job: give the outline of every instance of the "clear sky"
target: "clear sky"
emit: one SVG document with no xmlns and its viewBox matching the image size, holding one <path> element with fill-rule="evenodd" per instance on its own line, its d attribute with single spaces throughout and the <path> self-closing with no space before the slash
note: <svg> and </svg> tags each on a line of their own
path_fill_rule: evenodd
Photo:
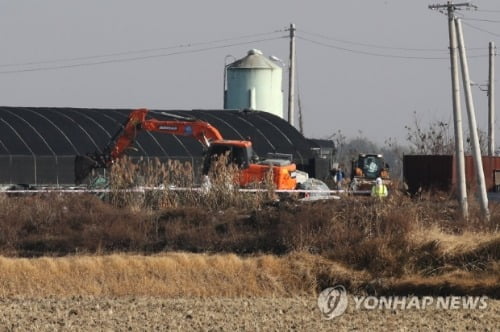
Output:
<svg viewBox="0 0 500 332">
<path fill-rule="evenodd" d="M 288 61 L 288 43 L 285 30 L 292 21 L 297 26 L 297 73 L 306 137 L 325 138 L 339 130 L 349 138 L 361 134 L 381 144 L 386 138 L 393 137 L 404 143 L 405 125 L 411 123 L 414 110 L 423 121 L 452 120 L 447 21 L 446 15 L 426 8 L 433 2 L 410 0 L 372 0 L 314 1 L 276 0 L 233 1 L 225 0 L 202 1 L 118 0 L 15 0 L 0 0 L 0 106 L 37 106 L 119 108 L 144 107 L 166 109 L 222 109 L 223 68 L 228 54 L 241 59 L 251 47 Z M 488 76 L 488 42 L 493 41 L 500 46 L 500 0 L 479 0 L 474 2 L 480 11 L 460 11 L 459 15 L 463 16 L 465 41 L 471 56 L 469 60 L 471 79 L 478 83 L 486 83 Z M 487 127 L 487 94 L 473 87 L 478 125 L 484 131 Z M 283 85 L 286 94 L 286 78 Z"/>
</svg>

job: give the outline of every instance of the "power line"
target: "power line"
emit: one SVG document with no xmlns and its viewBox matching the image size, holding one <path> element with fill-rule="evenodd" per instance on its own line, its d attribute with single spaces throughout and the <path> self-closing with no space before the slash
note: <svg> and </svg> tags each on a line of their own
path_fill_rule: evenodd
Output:
<svg viewBox="0 0 500 332">
<path fill-rule="evenodd" d="M 488 23 L 500 23 L 500 20 L 483 19 L 481 18 L 472 18 L 464 17 L 462 16 L 461 18 L 462 20 L 471 21 L 490 22 Z"/>
<path fill-rule="evenodd" d="M 500 37 L 500 34 L 492 32 L 487 30 L 470 24 L 465 22 L 463 22 L 463 24 L 469 27 L 477 30 L 483 32 L 487 33 L 494 36 Z"/>
<path fill-rule="evenodd" d="M 252 44 L 252 43 L 269 41 L 287 38 L 287 36 L 281 36 L 279 37 L 267 38 L 263 39 L 253 40 L 244 42 L 221 45 L 197 49 L 191 50 L 179 51 L 168 53 L 152 55 L 134 57 L 122 59 L 112 59 L 93 62 L 80 63 L 64 65 L 60 65 L 36 68 L 29 68 L 25 69 L 13 70 L 0 71 L 0 74 L 8 74 L 28 72 L 55 70 L 98 65 L 116 63 L 120 63 L 150 59 L 182 54 L 197 53 L 217 49 L 228 48 L 228 47 Z"/>
<path fill-rule="evenodd" d="M 402 51 L 431 52 L 442 53 L 444 54 L 450 52 L 445 48 L 441 49 L 433 48 L 414 48 L 398 47 L 388 46 L 373 44 L 358 42 L 351 41 L 340 39 L 334 38 L 324 35 L 317 33 L 300 30 L 300 33 L 304 33 L 312 36 L 316 36 L 325 39 L 342 43 L 358 46 L 370 47 L 379 49 L 396 50 Z M 468 50 L 484 50 L 484 47 L 475 47 L 473 48 L 468 48 Z"/>
<path fill-rule="evenodd" d="M 478 12 L 482 12 L 495 13 L 500 13 L 500 10 L 496 10 L 480 9 L 475 10 Z"/>
<path fill-rule="evenodd" d="M 181 50 L 174 52 L 131 57 L 120 59 L 110 59 L 98 61 L 56 65 L 52 66 L 20 69 L 16 69 L 0 71 L 0 74 L 7 74 L 65 69 L 106 64 L 130 62 L 176 55 L 202 52 L 217 49 L 249 44 L 259 42 L 269 41 L 287 38 L 287 36 L 279 36 L 248 41 L 214 46 L 189 50 Z M 31 62 L 25 63 L 0 65 L 0 67 L 40 65 L 62 62 L 76 61 L 97 59 L 115 56 L 122 56 L 180 48 L 187 48 L 204 45 L 218 44 L 227 41 L 246 39 L 251 37 L 275 34 L 284 30 L 278 30 L 276 31 L 249 35 L 197 43 L 191 43 L 168 47 L 120 52 L 93 56 Z M 399 55 L 357 50 L 336 45 L 326 43 L 301 36 L 297 36 L 297 38 L 314 44 L 343 51 L 359 54 L 378 57 L 408 59 L 429 60 L 443 60 L 448 57 L 435 57 L 403 55 Z M 438 51 L 438 49 L 406 48 L 385 46 L 339 40 L 311 32 L 301 31 L 299 32 L 317 36 L 326 39 L 348 43 L 356 45 L 386 49 L 412 51 Z M 463 23 L 467 25 L 485 32 L 491 33 L 491 32 Z M 485 57 L 488 55 L 476 55 L 469 58 L 481 57 Z"/>
<path fill-rule="evenodd" d="M 368 51 L 357 50 L 343 47 L 336 45 L 329 44 L 304 37 L 298 36 L 297 38 L 314 44 L 329 48 L 335 49 L 352 53 L 370 56 L 386 58 L 410 59 L 419 60 L 448 60 L 448 57 L 432 57 L 420 56 L 400 55 L 381 53 L 379 53 Z M 489 56 L 485 54 L 486 55 L 481 55 L 467 56 L 470 58 L 481 58 Z"/>
<path fill-rule="evenodd" d="M 438 52 L 443 52 L 441 53 L 447 52 L 447 49 L 443 49 L 421 48 L 414 48 L 396 47 L 373 44 L 358 42 L 334 38 L 317 33 L 300 30 L 301 33 L 304 33 L 309 35 L 318 37 L 333 41 L 344 43 L 352 45 L 369 47 L 381 49 L 397 50 L 410 51 L 417 51 Z"/>
<path fill-rule="evenodd" d="M 299 36 L 297 38 L 308 42 L 322 46 L 339 50 L 348 52 L 353 53 L 371 56 L 390 58 L 414 59 L 436 60 L 440 60 L 447 59 L 446 57 L 421 57 L 413 56 L 395 55 L 378 53 L 351 49 L 334 45 L 325 43 L 307 38 Z"/>
<path fill-rule="evenodd" d="M 206 45 L 211 45 L 231 41 L 253 38 L 282 32 L 285 30 L 276 30 L 276 31 L 252 34 L 235 37 L 202 42 L 189 43 L 172 46 L 137 50 L 133 50 L 121 52 L 107 53 L 99 55 L 95 55 L 80 57 L 64 58 L 48 60 L 27 62 L 22 63 L 0 64 L 0 67 L 13 67 L 37 65 L 48 64 L 62 62 L 68 62 L 89 60 L 112 57 L 117 57 L 131 55 L 163 51 L 180 48 L 188 48 Z"/>
</svg>

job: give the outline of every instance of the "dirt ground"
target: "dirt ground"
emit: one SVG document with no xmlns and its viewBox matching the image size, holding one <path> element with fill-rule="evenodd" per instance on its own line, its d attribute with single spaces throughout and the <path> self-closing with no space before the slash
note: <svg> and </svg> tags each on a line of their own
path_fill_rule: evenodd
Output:
<svg viewBox="0 0 500 332">
<path fill-rule="evenodd" d="M 271 331 L 294 330 L 312 331 L 331 330 L 396 330 L 400 331 L 421 330 L 446 331 L 451 330 L 470 330 L 493 331 L 500 327 L 500 300 L 487 300 L 488 307 L 483 310 L 439 310 L 430 308 L 423 310 L 356 310 L 352 303 L 342 316 L 329 320 L 322 319 L 314 298 L 181 298 L 122 297 L 116 298 L 86 298 L 82 297 L 62 298 L 17 298 L 0 298 L 0 331 L 23 331 L 27 330 L 46 331 L 65 330 L 74 331 L 95 330 L 106 331 L 110 330 L 123 331 L 182 330 L 186 331 L 199 330 L 225 331 L 242 330 L 255 331 L 262 330 Z"/>
</svg>

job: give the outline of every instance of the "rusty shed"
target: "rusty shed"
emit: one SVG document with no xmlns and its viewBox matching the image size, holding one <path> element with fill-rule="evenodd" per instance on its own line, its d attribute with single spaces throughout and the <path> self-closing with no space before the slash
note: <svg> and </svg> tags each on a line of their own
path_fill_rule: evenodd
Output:
<svg viewBox="0 0 500 332">
<path fill-rule="evenodd" d="M 421 188 L 424 190 L 432 189 L 446 191 L 454 190 L 456 183 L 455 177 L 456 172 L 455 159 L 453 155 L 405 155 L 403 159 L 403 177 L 410 193 L 415 193 Z M 486 186 L 488 192 L 498 191 L 500 183 L 500 157 L 492 156 L 483 156 L 482 160 Z M 466 182 L 469 190 L 476 190 L 477 184 L 474 166 L 474 162 L 472 156 L 465 156 L 465 162 Z"/>
</svg>

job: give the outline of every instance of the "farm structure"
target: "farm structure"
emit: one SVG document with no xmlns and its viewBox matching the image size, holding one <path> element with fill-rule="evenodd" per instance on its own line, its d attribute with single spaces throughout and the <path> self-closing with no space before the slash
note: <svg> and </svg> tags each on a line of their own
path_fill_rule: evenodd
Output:
<svg viewBox="0 0 500 332">
<path fill-rule="evenodd" d="M 121 127 L 132 109 L 59 108 L 17 107 L 0 107 L 0 184 L 61 185 L 74 185 L 74 156 L 93 151 L 99 151 Z M 325 178 L 329 175 L 334 151 L 333 144 L 329 141 L 307 139 L 295 128 L 279 117 L 267 112 L 242 110 L 155 110 L 155 116 L 165 120 L 199 119 L 210 123 L 217 127 L 225 138 L 239 140 L 250 140 L 254 143 L 256 153 L 260 156 L 276 152 L 290 154 L 298 169 L 307 172 L 310 177 Z M 138 137 L 134 145 L 136 150 L 126 152 L 133 159 L 153 159 L 157 158 L 161 161 L 174 160 L 193 163 L 193 170 L 201 169 L 204 153 L 202 144 L 191 138 L 147 132 Z"/>
<path fill-rule="evenodd" d="M 456 186 L 456 173 L 455 160 L 453 155 L 405 155 L 403 158 L 403 177 L 410 193 L 414 193 L 420 190 L 437 190 L 448 191 L 455 190 Z M 500 189 L 500 157 L 491 156 L 483 156 L 482 161 L 487 191 L 492 192 L 498 192 Z M 477 187 L 477 181 L 476 179 L 473 160 L 471 156 L 465 156 L 465 165 L 466 181 L 468 189 L 474 191 Z"/>
</svg>

